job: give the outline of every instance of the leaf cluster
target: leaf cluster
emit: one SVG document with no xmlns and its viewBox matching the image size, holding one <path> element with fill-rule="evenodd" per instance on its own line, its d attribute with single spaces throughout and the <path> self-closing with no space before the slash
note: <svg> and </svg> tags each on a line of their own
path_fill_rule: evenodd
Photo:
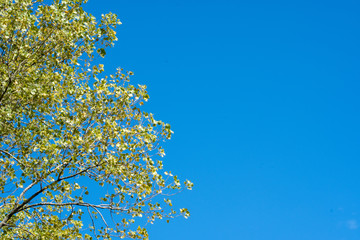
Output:
<svg viewBox="0 0 360 240">
<path fill-rule="evenodd" d="M 153 114 L 142 111 L 141 107 L 149 98 L 145 85 L 135 86 L 129 83 L 132 72 L 125 72 L 120 68 L 112 75 L 104 76 L 104 65 L 92 63 L 97 56 L 105 57 L 106 48 L 112 46 L 117 39 L 115 29 L 121 23 L 113 13 L 102 15 L 100 22 L 82 9 L 85 0 L 55 0 L 49 3 L 43 0 L 2 0 L 0 4 L 0 208 L 0 239 L 87 239 L 100 238 L 104 239 L 121 238 L 147 239 L 148 235 L 144 226 L 134 224 L 136 219 L 145 219 L 138 222 L 152 223 L 157 219 L 172 218 L 178 215 L 189 216 L 188 209 L 173 210 L 169 197 L 185 187 L 191 189 L 193 184 L 186 180 L 183 186 L 176 176 L 164 171 L 161 159 L 165 154 L 160 144 L 172 135 L 170 125 L 155 119 Z"/>
</svg>

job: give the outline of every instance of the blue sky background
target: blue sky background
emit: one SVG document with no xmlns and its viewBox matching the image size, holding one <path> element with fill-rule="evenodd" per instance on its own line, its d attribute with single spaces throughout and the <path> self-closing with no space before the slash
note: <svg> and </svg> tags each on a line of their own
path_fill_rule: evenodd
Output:
<svg viewBox="0 0 360 240">
<path fill-rule="evenodd" d="M 171 124 L 175 133 L 173 139 L 165 145 L 167 155 L 164 161 L 165 168 L 177 173 L 182 179 L 189 178 L 195 183 L 194 190 L 174 197 L 173 203 L 179 207 L 188 207 L 192 215 L 190 219 L 177 219 L 169 223 L 159 222 L 149 228 L 150 240 L 195 240 L 199 239 L 216 240 L 356 240 L 360 239 L 360 113 L 359 109 L 360 97 L 360 44 L 360 3 L 356 1 L 312 1 L 300 0 L 290 1 L 170 0 L 137 1 L 131 0 L 90 0 L 85 8 L 96 16 L 110 11 L 118 14 L 123 24 L 118 30 L 119 40 L 114 48 L 109 50 L 105 59 L 105 71 L 111 74 L 118 65 L 134 72 L 134 83 L 147 84 L 151 102 L 145 105 L 146 110 L 154 113 L 157 118 Z"/>
</svg>

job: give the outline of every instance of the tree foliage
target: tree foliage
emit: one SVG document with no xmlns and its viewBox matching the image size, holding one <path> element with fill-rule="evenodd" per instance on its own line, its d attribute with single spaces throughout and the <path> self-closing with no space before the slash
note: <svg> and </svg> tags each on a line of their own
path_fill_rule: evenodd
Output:
<svg viewBox="0 0 360 240">
<path fill-rule="evenodd" d="M 129 238 L 148 239 L 144 224 L 152 223 L 157 219 L 172 218 L 178 215 L 189 216 L 187 209 L 174 210 L 169 196 L 185 188 L 191 189 L 193 183 L 186 181 L 182 185 L 177 177 L 164 171 L 160 158 L 165 155 L 160 143 L 172 136 L 170 125 L 154 119 L 153 114 L 144 112 L 141 107 L 149 98 L 144 85 L 133 86 L 128 81 L 133 72 L 125 72 L 121 69 L 111 75 L 105 75 L 103 64 L 94 64 L 94 59 L 98 56 L 104 57 L 107 49 L 117 40 L 115 30 L 120 23 L 116 15 L 111 13 L 103 15 L 99 22 L 82 8 L 86 0 L 0 0 L 0 200 L 0 239 L 96 239 Z"/>
</svg>

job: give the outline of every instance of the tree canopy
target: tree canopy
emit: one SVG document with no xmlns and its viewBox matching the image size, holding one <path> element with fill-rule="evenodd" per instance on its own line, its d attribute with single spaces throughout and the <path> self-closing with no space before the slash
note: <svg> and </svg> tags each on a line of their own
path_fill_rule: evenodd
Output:
<svg viewBox="0 0 360 240">
<path fill-rule="evenodd" d="M 153 114 L 145 112 L 140 108 L 149 98 L 145 85 L 134 86 L 129 82 L 132 72 L 125 72 L 120 68 L 113 74 L 105 75 L 104 66 L 93 61 L 99 56 L 104 57 L 108 48 L 117 40 L 115 29 L 121 23 L 114 13 L 104 14 L 99 22 L 90 14 L 84 11 L 82 7 L 86 0 L 0 0 L 0 194 L 0 239 L 105 239 L 122 238 L 147 239 L 146 224 L 162 218 L 169 219 L 179 215 L 190 216 L 186 208 L 174 210 L 169 197 L 185 188 L 190 189 L 193 184 L 187 180 L 183 183 L 169 172 L 164 171 L 161 159 L 165 154 L 160 144 L 172 135 L 170 125 L 155 119 Z"/>
</svg>

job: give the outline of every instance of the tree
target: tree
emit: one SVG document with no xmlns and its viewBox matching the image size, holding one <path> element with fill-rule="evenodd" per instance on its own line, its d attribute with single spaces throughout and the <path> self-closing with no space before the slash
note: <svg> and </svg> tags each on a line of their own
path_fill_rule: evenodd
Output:
<svg viewBox="0 0 360 240">
<path fill-rule="evenodd" d="M 117 40 L 115 30 L 120 23 L 116 15 L 111 13 L 103 15 L 99 24 L 93 16 L 85 12 L 82 7 L 86 0 L 0 0 L 0 213 L 0 239 L 56 239 L 129 238 L 148 239 L 144 224 L 163 218 L 169 219 L 178 215 L 189 216 L 188 209 L 173 210 L 169 196 L 185 188 L 191 189 L 192 183 L 186 179 L 183 186 L 177 177 L 164 171 L 160 157 L 165 155 L 160 143 L 172 136 L 170 125 L 154 119 L 153 114 L 142 111 L 141 107 L 149 98 L 144 85 L 133 86 L 128 81 L 133 72 L 124 72 L 120 67 L 116 73 L 104 76 L 104 65 L 94 63 L 97 56 L 104 57 L 107 49 Z"/>
</svg>

